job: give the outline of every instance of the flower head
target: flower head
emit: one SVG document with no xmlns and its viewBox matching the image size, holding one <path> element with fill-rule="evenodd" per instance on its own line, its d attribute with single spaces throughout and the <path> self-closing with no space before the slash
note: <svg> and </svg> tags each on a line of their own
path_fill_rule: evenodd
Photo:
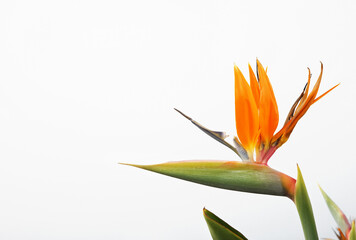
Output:
<svg viewBox="0 0 356 240">
<path fill-rule="evenodd" d="M 337 231 L 334 231 L 339 240 L 352 240 L 356 239 L 355 220 L 349 220 L 344 213 L 328 195 L 319 185 L 320 190 L 329 209 L 332 215 L 338 226 Z"/>
<path fill-rule="evenodd" d="M 235 103 L 236 127 L 238 138 L 233 139 L 237 146 L 245 150 L 249 161 L 265 164 L 277 149 L 286 142 L 297 123 L 307 111 L 309 107 L 337 86 L 338 84 L 317 98 L 317 96 L 323 72 L 323 66 L 321 63 L 321 72 L 316 83 L 309 94 L 311 74 L 309 69 L 308 81 L 301 94 L 294 103 L 289 112 L 282 128 L 275 134 L 279 120 L 278 106 L 274 94 L 273 89 L 266 72 L 261 63 L 257 59 L 257 78 L 249 64 L 249 71 L 250 83 L 249 85 L 240 70 L 236 65 L 234 66 L 235 80 Z M 253 158 L 256 154 L 256 160 Z"/>
</svg>

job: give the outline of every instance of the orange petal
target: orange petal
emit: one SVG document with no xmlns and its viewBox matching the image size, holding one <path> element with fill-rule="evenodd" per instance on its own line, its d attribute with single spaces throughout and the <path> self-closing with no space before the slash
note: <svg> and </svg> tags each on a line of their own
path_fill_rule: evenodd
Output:
<svg viewBox="0 0 356 240">
<path fill-rule="evenodd" d="M 258 112 L 256 104 L 250 87 L 238 67 L 234 65 L 235 81 L 235 104 L 236 126 L 237 134 L 242 144 L 248 152 L 253 151 L 259 126 L 258 121 Z"/>
<path fill-rule="evenodd" d="M 340 85 L 340 83 L 336 85 L 324 93 L 318 97 L 313 101 L 313 104 L 319 100 L 331 91 L 335 88 Z"/>
<path fill-rule="evenodd" d="M 291 108 L 288 114 L 284 124 L 283 126 L 285 126 L 293 117 L 295 113 L 295 111 L 297 106 L 300 105 L 301 100 L 305 97 L 306 90 L 308 86 L 308 84 L 306 84 L 301 94 L 300 95 L 294 103 Z"/>
<path fill-rule="evenodd" d="M 261 137 L 263 142 L 268 143 L 272 137 L 274 132 L 278 126 L 279 116 L 277 103 L 274 94 L 273 89 L 266 73 L 261 63 L 257 59 L 258 72 L 260 87 L 260 92 L 259 115 L 259 120 L 261 132 Z"/>
<path fill-rule="evenodd" d="M 310 77 L 311 75 L 309 70 L 309 76 L 307 85 L 304 96 L 303 95 L 296 110 L 295 111 L 294 115 L 287 121 L 286 122 L 281 130 L 273 136 L 273 140 L 271 141 L 280 146 L 286 142 L 297 123 L 305 113 L 306 113 L 310 106 L 319 100 L 339 85 L 339 83 L 318 97 L 316 98 L 320 84 L 322 76 L 323 70 L 323 65 L 321 62 L 321 72 L 317 81 L 313 89 L 309 95 L 308 97 L 307 95 L 308 89 L 310 85 Z"/>
<path fill-rule="evenodd" d="M 288 139 L 290 135 L 297 123 L 301 118 L 307 111 L 312 104 L 314 103 L 316 96 L 318 92 L 322 77 L 323 69 L 323 65 L 321 62 L 321 72 L 316 83 L 313 88 L 309 95 L 300 107 L 296 112 L 294 117 L 290 120 L 290 123 L 285 127 L 287 127 L 284 134 L 284 138 L 286 138 Z"/>
<path fill-rule="evenodd" d="M 308 81 L 306 87 L 305 91 L 304 89 L 304 94 L 300 101 L 298 106 L 296 110 L 296 112 L 298 112 L 303 104 L 304 104 L 305 100 L 307 99 L 310 85 L 311 73 L 309 67 L 308 69 Z"/>
<path fill-rule="evenodd" d="M 347 238 L 343 233 L 339 227 L 337 230 L 339 232 L 335 232 L 335 233 L 339 240 L 347 240 Z"/>
<path fill-rule="evenodd" d="M 254 97 L 257 108 L 259 108 L 260 95 L 260 91 L 258 82 L 256 77 L 250 65 L 251 64 L 248 64 L 249 68 L 250 84 L 250 88 L 251 86 L 252 93 Z"/>
</svg>

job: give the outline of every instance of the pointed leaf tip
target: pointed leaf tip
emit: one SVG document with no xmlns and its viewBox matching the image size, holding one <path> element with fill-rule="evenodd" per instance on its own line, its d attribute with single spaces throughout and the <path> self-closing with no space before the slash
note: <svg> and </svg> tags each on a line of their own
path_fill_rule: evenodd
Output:
<svg viewBox="0 0 356 240">
<path fill-rule="evenodd" d="M 138 167 L 143 166 L 145 165 L 134 164 L 128 163 L 124 163 L 120 162 L 118 164 L 127 166 Z"/>
<path fill-rule="evenodd" d="M 173 109 L 189 120 L 192 120 L 192 118 L 190 118 L 190 117 L 186 115 L 182 112 L 179 110 L 175 108 Z"/>
<path fill-rule="evenodd" d="M 211 212 L 204 208 L 203 211 L 204 217 L 209 228 L 209 230 L 213 239 L 214 240 L 247 240 L 247 238 L 241 233 L 232 227 L 227 223 Z"/>
<path fill-rule="evenodd" d="M 118 164 L 123 165 L 131 166 L 131 164 L 118 162 Z"/>
<path fill-rule="evenodd" d="M 346 235 L 347 231 L 351 228 L 351 226 L 347 218 L 343 212 L 341 210 L 335 203 L 326 193 L 319 185 L 319 188 L 328 207 L 333 217 L 339 228 L 340 228 L 344 235 Z"/>
<path fill-rule="evenodd" d="M 298 165 L 297 164 L 298 175 L 295 190 L 295 202 L 301 222 L 303 228 L 304 234 L 306 240 L 318 240 L 318 235 L 314 218 L 314 216 L 311 204 L 302 174 Z"/>
</svg>

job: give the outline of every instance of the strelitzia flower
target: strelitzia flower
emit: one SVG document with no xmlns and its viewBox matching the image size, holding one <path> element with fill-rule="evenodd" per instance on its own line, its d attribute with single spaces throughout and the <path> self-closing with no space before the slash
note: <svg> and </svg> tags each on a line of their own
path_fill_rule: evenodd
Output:
<svg viewBox="0 0 356 240">
<path fill-rule="evenodd" d="M 277 127 L 279 122 L 279 116 L 277 103 L 272 86 L 266 72 L 261 63 L 257 59 L 257 70 L 255 75 L 250 65 L 248 65 L 249 69 L 250 84 L 249 85 L 239 68 L 235 64 L 234 68 L 235 80 L 235 113 L 237 137 L 234 137 L 234 147 L 224 139 L 228 136 L 225 132 L 213 131 L 204 127 L 200 124 L 180 111 L 175 109 L 207 134 L 228 147 L 232 150 L 244 161 L 267 165 L 268 161 L 275 151 L 288 140 L 294 128 L 298 122 L 312 105 L 332 90 L 340 84 L 338 84 L 319 96 L 317 96 L 322 77 L 323 69 L 323 65 L 321 62 L 321 72 L 312 90 L 309 93 L 310 87 L 311 74 L 309 69 L 308 80 L 302 92 L 292 106 L 281 129 L 275 133 Z"/>
<path fill-rule="evenodd" d="M 321 72 L 313 88 L 309 93 L 311 74 L 309 69 L 308 81 L 302 92 L 293 105 L 289 112 L 282 128 L 276 133 L 275 133 L 279 120 L 279 116 L 277 102 L 274 94 L 273 89 L 266 72 L 261 63 L 257 59 L 257 78 L 249 64 L 249 71 L 250 83 L 249 85 L 238 67 L 234 65 L 235 81 L 235 101 L 236 127 L 238 138 L 233 138 L 240 151 L 243 160 L 264 164 L 266 164 L 275 151 L 287 141 L 294 128 L 298 122 L 307 111 L 309 107 L 337 86 L 337 85 L 318 97 L 317 96 L 322 77 L 323 67 L 321 63 Z M 254 160 L 254 151 L 256 156 Z"/>
<path fill-rule="evenodd" d="M 319 185 L 320 190 L 329 209 L 334 219 L 338 226 L 337 231 L 335 231 L 335 233 L 339 240 L 356 240 L 355 220 L 348 220 L 346 216 L 343 212 L 336 204 L 326 193 Z"/>
<path fill-rule="evenodd" d="M 266 72 L 261 63 L 257 59 L 257 72 L 256 76 L 249 64 L 250 84 L 248 84 L 245 78 L 237 66 L 234 66 L 235 80 L 235 105 L 237 137 L 234 138 L 234 146 L 225 140 L 227 136 L 225 132 L 215 131 L 208 129 L 180 111 L 175 109 L 177 111 L 208 135 L 233 150 L 244 162 L 230 161 L 182 161 L 151 165 L 147 165 L 125 164 L 147 170 L 194 182 L 215 187 L 247 192 L 275 195 L 286 196 L 294 201 L 295 179 L 289 176 L 275 170 L 267 166 L 267 161 L 278 148 L 287 141 L 290 135 L 300 118 L 305 114 L 309 107 L 337 86 L 337 85 L 318 97 L 317 96 L 322 77 L 323 65 L 321 65 L 321 72 L 317 81 L 313 88 L 309 94 L 311 75 L 309 70 L 308 81 L 302 92 L 293 105 L 281 130 L 275 133 L 279 119 L 278 109 L 272 86 Z"/>
</svg>

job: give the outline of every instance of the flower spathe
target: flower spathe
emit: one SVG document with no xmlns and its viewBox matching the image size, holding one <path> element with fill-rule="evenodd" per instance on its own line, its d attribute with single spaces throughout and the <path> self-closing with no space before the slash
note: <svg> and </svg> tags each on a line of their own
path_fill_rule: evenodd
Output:
<svg viewBox="0 0 356 240">
<path fill-rule="evenodd" d="M 338 85 L 330 89 L 319 97 L 317 95 L 321 81 L 323 70 L 323 65 L 321 62 L 321 72 L 313 88 L 309 93 L 311 74 L 309 69 L 308 81 L 301 94 L 292 106 L 283 126 L 277 133 L 275 133 L 279 120 L 279 116 L 277 102 L 274 94 L 273 89 L 266 72 L 261 63 L 257 59 L 257 78 L 249 64 L 249 70 L 250 84 L 248 84 L 241 71 L 236 65 L 234 66 L 235 82 L 235 105 L 236 127 L 238 138 L 233 139 L 237 145 L 243 148 L 247 153 L 248 159 L 242 159 L 263 164 L 267 164 L 268 160 L 278 148 L 286 142 L 297 123 L 307 111 L 311 105 L 324 96 Z"/>
</svg>

